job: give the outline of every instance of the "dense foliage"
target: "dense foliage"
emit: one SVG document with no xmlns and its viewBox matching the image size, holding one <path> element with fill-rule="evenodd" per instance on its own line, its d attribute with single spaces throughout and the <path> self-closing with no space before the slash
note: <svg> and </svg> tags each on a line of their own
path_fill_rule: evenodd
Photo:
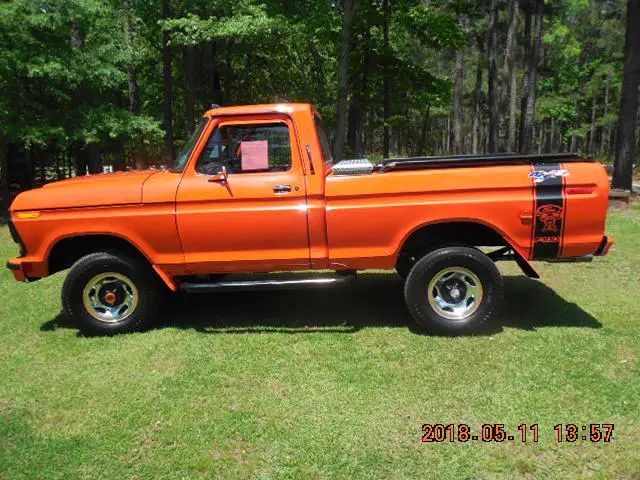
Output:
<svg viewBox="0 0 640 480">
<path fill-rule="evenodd" d="M 467 0 L 299 0 L 181 0 L 16 0 L 0 3 L 0 156 L 3 160 L 3 200 L 13 191 L 71 175 L 102 171 L 105 166 L 120 169 L 167 164 L 209 105 L 302 101 L 315 104 L 336 141 L 339 156 L 417 155 L 493 151 L 535 151 L 580 150 L 606 161 L 613 155 L 622 83 L 626 2 L 622 0 L 488 0 L 480 3 Z"/>
</svg>

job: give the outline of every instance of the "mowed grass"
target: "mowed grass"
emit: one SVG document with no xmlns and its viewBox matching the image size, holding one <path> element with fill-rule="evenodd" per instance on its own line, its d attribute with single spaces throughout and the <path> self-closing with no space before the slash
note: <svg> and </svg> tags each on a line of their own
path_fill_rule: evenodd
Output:
<svg viewBox="0 0 640 480">
<path fill-rule="evenodd" d="M 401 280 L 392 273 L 363 273 L 355 285 L 341 290 L 177 296 L 168 300 L 157 328 L 147 332 L 108 338 L 84 338 L 60 314 L 59 293 L 64 273 L 29 285 L 14 282 L 8 269 L 0 269 L 0 478 L 435 478 L 639 478 L 640 467 L 640 207 L 609 214 L 608 233 L 618 240 L 610 256 L 588 264 L 565 265 L 537 264 L 543 281 L 527 280 L 513 265 L 501 265 L 505 276 L 507 305 L 491 332 L 461 339 L 417 334 L 403 303 Z M 467 423 L 476 434 L 483 423 L 501 423 L 514 435 L 519 424 L 539 424 L 539 442 L 470 443 L 420 443 L 422 423 Z M 614 423 L 613 441 L 606 444 L 556 442 L 555 424 Z M 4 227 L 0 232 L 0 258 L 4 261 L 17 251 Z"/>
</svg>

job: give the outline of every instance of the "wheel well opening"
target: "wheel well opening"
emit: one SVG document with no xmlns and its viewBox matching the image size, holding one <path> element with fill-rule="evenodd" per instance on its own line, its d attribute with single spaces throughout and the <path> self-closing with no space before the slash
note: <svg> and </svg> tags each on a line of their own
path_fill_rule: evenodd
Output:
<svg viewBox="0 0 640 480">
<path fill-rule="evenodd" d="M 50 275 L 65 269 L 69 268 L 78 260 L 86 255 L 97 252 L 107 252 L 124 254 L 148 262 L 145 256 L 134 246 L 126 240 L 116 236 L 110 235 L 83 235 L 63 239 L 56 243 L 50 253 L 48 261 L 48 269 Z"/>
<path fill-rule="evenodd" d="M 402 247 L 398 256 L 399 260 L 405 258 L 418 258 L 422 256 L 431 249 L 447 245 L 462 245 L 476 247 L 509 246 L 508 242 L 498 233 L 491 228 L 481 224 L 472 222 L 452 222 L 427 225 L 417 230 L 411 234 Z"/>
</svg>

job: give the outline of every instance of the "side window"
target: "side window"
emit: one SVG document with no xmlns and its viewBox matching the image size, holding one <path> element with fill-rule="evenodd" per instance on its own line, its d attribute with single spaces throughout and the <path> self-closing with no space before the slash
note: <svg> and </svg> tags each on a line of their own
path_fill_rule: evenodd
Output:
<svg viewBox="0 0 640 480">
<path fill-rule="evenodd" d="M 214 175 L 220 173 L 221 167 L 225 166 L 230 174 L 252 173 L 286 171 L 290 169 L 292 164 L 291 147 L 288 125 L 281 123 L 272 124 L 240 125 L 224 125 L 215 128 L 202 151 L 196 165 L 197 174 Z"/>
</svg>

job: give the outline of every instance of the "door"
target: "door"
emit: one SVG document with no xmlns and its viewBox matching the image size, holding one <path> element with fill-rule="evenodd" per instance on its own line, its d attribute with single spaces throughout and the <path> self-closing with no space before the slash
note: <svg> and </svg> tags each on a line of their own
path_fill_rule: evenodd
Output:
<svg viewBox="0 0 640 480">
<path fill-rule="evenodd" d="M 231 118 L 212 123 L 208 129 L 208 138 L 199 152 L 195 152 L 186 169 L 177 193 L 177 219 L 180 238 L 189 270 L 196 273 L 248 272 L 305 269 L 310 267 L 306 195 L 303 170 L 292 123 L 287 117 L 259 116 L 251 119 Z"/>
</svg>

